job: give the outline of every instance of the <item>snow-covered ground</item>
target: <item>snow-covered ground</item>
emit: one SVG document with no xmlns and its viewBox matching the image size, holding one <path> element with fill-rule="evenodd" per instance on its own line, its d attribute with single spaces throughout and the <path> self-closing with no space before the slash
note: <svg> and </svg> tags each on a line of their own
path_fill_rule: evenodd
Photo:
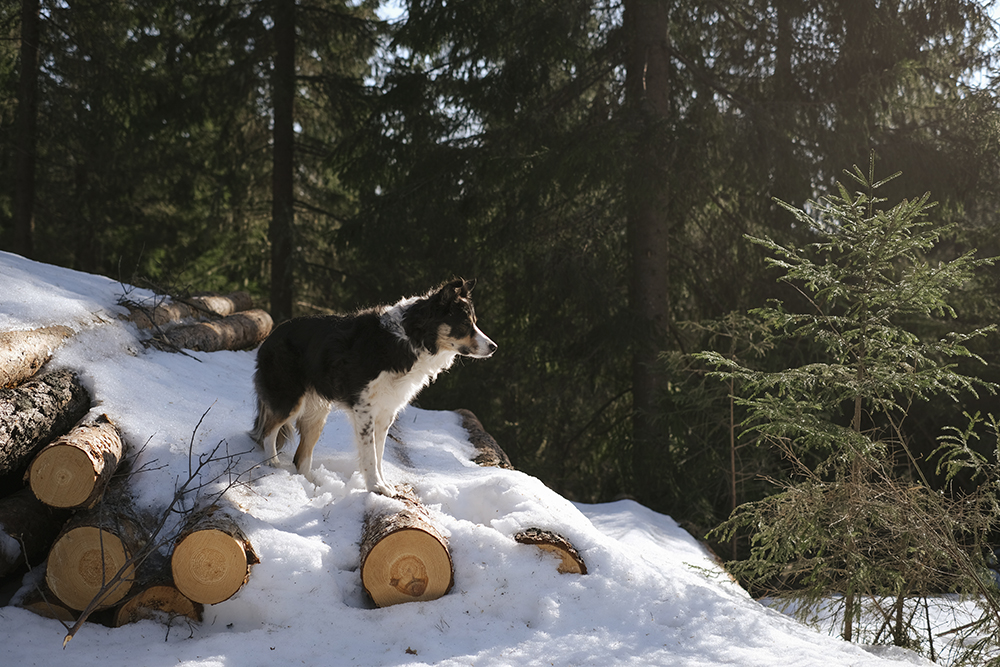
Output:
<svg viewBox="0 0 1000 667">
<path fill-rule="evenodd" d="M 573 504 L 525 473 L 473 465 L 474 452 L 455 412 L 405 409 L 387 446 L 386 473 L 391 483 L 410 483 L 449 538 L 455 569 L 455 588 L 439 600 L 375 609 L 361 588 L 358 545 L 366 506 L 382 500 L 364 491 L 345 418 L 334 412 L 315 452 L 316 485 L 293 473 L 290 450 L 280 453 L 280 467 L 258 466 L 263 456 L 246 435 L 253 416 L 251 380 L 253 352 L 174 354 L 143 348 L 137 328 L 120 320 L 117 300 L 127 289 L 132 299 L 152 296 L 108 279 L 41 264 L 0 251 L 0 330 L 30 329 L 59 323 L 78 330 L 50 364 L 77 370 L 94 399 L 94 413 L 107 413 L 135 447 L 145 445 L 137 463 L 149 469 L 134 479 L 138 504 L 153 512 L 169 503 L 177 483 L 187 478 L 190 443 L 195 457 L 214 450 L 232 455 L 233 470 L 244 474 L 224 497 L 242 513 L 242 525 L 260 557 L 246 585 L 230 600 L 206 608 L 202 624 L 142 622 L 116 629 L 90 623 L 63 649 L 64 626 L 16 607 L 0 607 L 0 665 L 49 666 L 67 661 L 76 667 L 318 665 L 655 665 L 866 666 L 931 664 L 902 649 L 867 649 L 821 634 L 757 603 L 727 578 L 709 555 L 670 518 L 630 501 L 596 505 Z M 587 563 L 588 575 L 557 574 L 555 558 L 511 538 L 526 526 L 555 530 L 574 543 Z M 502 332 L 495 332 L 501 351 L 486 364 L 504 363 Z M 208 476 L 224 471 L 221 462 L 208 467 Z"/>
</svg>

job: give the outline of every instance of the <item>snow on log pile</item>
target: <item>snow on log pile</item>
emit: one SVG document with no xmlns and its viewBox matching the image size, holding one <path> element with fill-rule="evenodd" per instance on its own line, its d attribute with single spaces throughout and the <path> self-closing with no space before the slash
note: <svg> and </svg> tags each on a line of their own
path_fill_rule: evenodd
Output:
<svg viewBox="0 0 1000 667">
<path fill-rule="evenodd" d="M 127 461 L 128 447 L 117 425 L 105 414 L 92 415 L 92 398 L 81 380 L 87 369 L 46 369 L 54 351 L 79 332 L 71 326 L 56 325 L 35 329 L 0 332 L 0 580 L 26 575 L 12 602 L 41 615 L 69 622 L 92 618 L 116 626 L 145 618 L 182 616 L 196 621 L 201 619 L 202 605 L 226 600 L 246 582 L 257 555 L 233 516 L 186 510 L 189 520 L 176 539 L 178 553 L 166 558 L 159 549 L 176 541 L 159 534 L 174 508 L 165 508 L 162 517 L 141 512 L 133 506 L 132 475 Z M 130 311 L 127 319 L 143 330 L 153 330 L 152 345 L 169 349 L 236 350 L 255 346 L 271 331 L 271 316 L 253 306 L 248 294 L 242 292 L 224 296 L 206 295 L 174 300 L 158 299 L 154 307 L 122 302 Z"/>
</svg>

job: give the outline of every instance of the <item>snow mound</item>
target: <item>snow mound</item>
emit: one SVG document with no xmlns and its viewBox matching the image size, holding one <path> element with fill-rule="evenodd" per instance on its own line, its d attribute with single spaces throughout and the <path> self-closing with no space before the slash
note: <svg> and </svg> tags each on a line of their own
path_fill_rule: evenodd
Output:
<svg viewBox="0 0 1000 667">
<path fill-rule="evenodd" d="M 314 455 L 315 485 L 293 471 L 290 450 L 280 453 L 278 467 L 260 466 L 263 454 L 246 435 L 253 417 L 253 352 L 171 354 L 143 347 L 138 329 L 120 319 L 119 296 L 151 296 L 111 280 L 36 263 L 0 252 L 0 331 L 64 324 L 77 332 L 49 363 L 77 371 L 95 401 L 93 412 L 108 414 L 134 448 L 142 448 L 136 464 L 144 470 L 134 481 L 137 503 L 150 512 L 167 506 L 192 464 L 212 452 L 229 457 L 206 466 L 205 479 L 220 475 L 201 495 L 225 488 L 239 475 L 224 497 L 242 512 L 241 523 L 260 558 L 248 582 L 231 600 L 205 608 L 204 623 L 167 626 L 147 620 L 115 630 L 89 623 L 63 651 L 64 627 L 16 607 L 0 607 L 0 663 L 7 665 L 52 665 L 68 659 L 77 667 L 128 665 L 201 667 L 288 664 L 323 665 L 850 665 L 865 666 L 930 664 L 903 650 L 869 651 L 820 634 L 758 604 L 726 576 L 702 547 L 669 518 L 630 501 L 598 505 L 572 504 L 537 479 L 517 471 L 478 467 L 458 414 L 408 408 L 401 413 L 386 449 L 386 476 L 392 484 L 409 483 L 448 537 L 455 566 L 455 588 L 439 600 L 375 609 L 360 586 L 359 541 L 366 507 L 381 500 L 364 489 L 346 419 L 334 411 Z M 587 563 L 588 575 L 558 574 L 554 556 L 515 542 L 512 535 L 528 526 L 552 530 L 571 540 Z M 502 341 L 498 357 L 481 363 L 503 363 Z"/>
</svg>

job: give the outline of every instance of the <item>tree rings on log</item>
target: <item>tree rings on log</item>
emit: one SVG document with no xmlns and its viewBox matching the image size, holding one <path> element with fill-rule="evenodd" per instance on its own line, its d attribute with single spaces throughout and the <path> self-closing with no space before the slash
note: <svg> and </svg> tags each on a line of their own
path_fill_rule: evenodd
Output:
<svg viewBox="0 0 1000 667">
<path fill-rule="evenodd" d="M 361 575 L 364 588 L 379 608 L 405 602 L 434 600 L 444 595 L 451 589 L 454 579 L 453 564 L 446 539 L 432 522 L 428 513 L 410 492 L 404 492 L 404 496 L 395 498 L 403 502 L 401 508 L 384 507 L 369 511 L 366 517 L 361 545 Z M 380 496 L 375 502 L 385 502 Z"/>
<path fill-rule="evenodd" d="M 246 536 L 232 517 L 214 507 L 194 514 L 177 539 L 171 559 L 171 568 L 174 584 L 187 598 L 203 604 L 215 604 L 231 598 L 248 580 L 251 565 L 260 561 Z"/>
<path fill-rule="evenodd" d="M 53 326 L 34 330 L 0 332 L 0 388 L 8 388 L 16 386 L 33 377 L 52 355 L 53 351 L 61 345 L 66 338 L 73 335 L 72 329 L 64 326 Z"/>
<path fill-rule="evenodd" d="M 14 474 L 21 476 L 35 452 L 56 437 L 67 432 L 90 410 L 90 397 L 75 374 L 68 370 L 59 370 L 38 377 L 16 388 L 10 389 L 0 389 L 0 475 Z"/>
<path fill-rule="evenodd" d="M 117 428 L 104 414 L 91 423 L 79 425 L 66 435 L 49 444 L 36 455 L 29 468 L 28 477 L 30 486 L 36 497 L 48 505 L 63 508 L 92 507 L 100 498 L 123 457 L 124 445 Z"/>
<path fill-rule="evenodd" d="M 470 411 L 466 409 L 459 409 L 454 411 L 462 418 L 462 427 L 466 430 L 470 443 L 477 449 L 477 454 L 473 461 L 478 465 L 514 469 L 508 457 L 493 437 L 487 433 L 478 418 Z"/>
<path fill-rule="evenodd" d="M 29 489 L 25 488 L 15 494 L 0 500 L 0 579 L 24 564 L 36 564 L 42 561 L 69 515 L 67 511 L 56 510 L 40 502 Z"/>
<path fill-rule="evenodd" d="M 518 543 L 536 546 L 544 551 L 555 554 L 560 560 L 557 570 L 561 573 L 587 574 L 587 569 L 585 563 L 578 551 L 566 538 L 553 532 L 536 528 L 530 528 L 516 534 L 514 538 Z"/>
<path fill-rule="evenodd" d="M 222 350 L 237 350 L 253 348 L 268 336 L 273 326 L 273 322 L 268 312 L 258 309 L 236 313 L 218 320 L 177 327 L 168 331 L 164 336 L 165 342 L 175 347 L 207 352 Z"/>
<path fill-rule="evenodd" d="M 135 557 L 148 543 L 148 536 L 130 504 L 131 500 L 124 492 L 112 494 L 95 508 L 78 513 L 66 525 L 49 552 L 46 575 L 47 584 L 60 600 L 72 609 L 83 610 L 96 598 L 96 610 L 112 606 L 124 598 L 132 587 L 136 568 Z"/>
</svg>

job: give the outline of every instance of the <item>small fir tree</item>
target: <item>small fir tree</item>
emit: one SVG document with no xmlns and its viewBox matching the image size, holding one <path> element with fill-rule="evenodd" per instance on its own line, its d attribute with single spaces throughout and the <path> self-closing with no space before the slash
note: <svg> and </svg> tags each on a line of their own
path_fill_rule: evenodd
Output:
<svg viewBox="0 0 1000 667">
<path fill-rule="evenodd" d="M 929 319 L 955 320 L 957 315 L 948 302 L 949 294 L 970 280 L 976 268 L 994 260 L 976 258 L 973 250 L 949 262 L 931 263 L 925 256 L 951 228 L 928 220 L 929 194 L 885 209 L 877 193 L 893 177 L 875 182 L 873 155 L 867 175 L 857 167 L 846 173 L 859 189 L 853 193 L 838 183 L 838 193 L 798 209 L 781 202 L 818 240 L 806 248 L 786 247 L 767 239 L 747 237 L 773 254 L 768 263 L 784 272 L 781 278 L 801 293 L 806 312 L 789 312 L 781 302 L 751 312 L 769 327 L 774 341 L 799 340 L 813 345 L 816 361 L 777 372 L 760 371 L 711 351 L 697 355 L 718 370 L 713 375 L 742 389 L 736 399 L 750 414 L 743 426 L 780 450 L 795 471 L 779 492 L 758 502 L 743 504 L 713 534 L 722 540 L 750 533 L 750 557 L 730 564 L 742 582 L 790 603 L 806 618 L 833 599 L 839 606 L 843 637 L 934 650 L 933 641 L 921 642 L 911 601 L 930 591 L 962 591 L 987 594 L 980 575 L 986 533 L 995 526 L 995 498 L 987 492 L 955 501 L 932 489 L 917 457 L 912 453 L 903 421 L 914 402 L 995 390 L 994 386 L 958 371 L 956 360 L 977 357 L 965 346 L 970 339 L 987 334 L 992 327 L 926 340 L 914 333 Z M 954 457 L 957 439 L 943 441 L 943 458 Z"/>
</svg>

